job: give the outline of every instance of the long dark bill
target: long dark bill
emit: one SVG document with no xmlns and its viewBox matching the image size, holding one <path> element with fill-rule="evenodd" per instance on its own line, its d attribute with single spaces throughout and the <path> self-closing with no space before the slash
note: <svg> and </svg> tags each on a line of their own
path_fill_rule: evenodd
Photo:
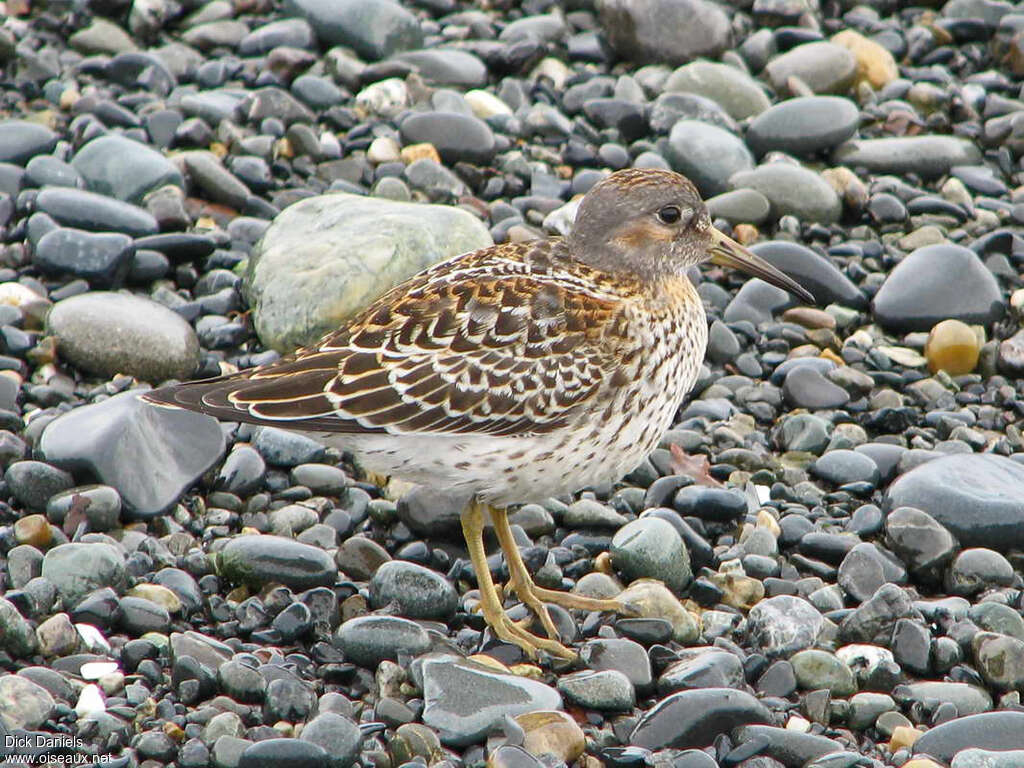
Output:
<svg viewBox="0 0 1024 768">
<path fill-rule="evenodd" d="M 712 245 L 710 252 L 712 264 L 735 269 L 761 279 L 794 295 L 806 303 L 812 304 L 816 303 L 814 296 L 788 276 L 783 273 L 766 261 L 713 227 L 711 231 Z"/>
</svg>

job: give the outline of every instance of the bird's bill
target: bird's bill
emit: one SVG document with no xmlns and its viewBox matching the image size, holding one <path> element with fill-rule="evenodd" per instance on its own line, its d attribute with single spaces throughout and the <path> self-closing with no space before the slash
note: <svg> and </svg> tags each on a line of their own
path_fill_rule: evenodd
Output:
<svg viewBox="0 0 1024 768">
<path fill-rule="evenodd" d="M 815 303 L 814 296 L 791 278 L 751 251 L 713 227 L 711 233 L 712 243 L 710 251 L 712 263 L 724 267 L 735 269 L 763 280 L 792 294 L 807 303 Z"/>
</svg>

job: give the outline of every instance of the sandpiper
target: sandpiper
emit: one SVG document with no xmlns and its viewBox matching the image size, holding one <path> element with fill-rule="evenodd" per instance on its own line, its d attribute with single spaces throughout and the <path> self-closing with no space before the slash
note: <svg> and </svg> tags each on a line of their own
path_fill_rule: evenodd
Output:
<svg viewBox="0 0 1024 768">
<path fill-rule="evenodd" d="M 560 642 L 545 602 L 581 610 L 630 612 L 620 600 L 587 597 L 536 586 L 523 562 L 506 515 L 507 507 L 618 479 L 641 463 L 669 428 L 703 361 L 707 340 L 706 313 L 686 271 L 705 261 L 745 271 L 812 303 L 813 297 L 794 281 L 716 229 L 696 188 L 687 178 L 671 171 L 634 169 L 617 172 L 595 185 L 583 198 L 568 237 L 492 246 L 448 259 L 403 282 L 318 343 L 264 366 L 218 378 L 161 388 L 145 395 L 151 402 L 202 412 L 224 420 L 295 429 L 355 454 L 366 470 L 452 491 L 466 501 L 461 524 L 480 591 L 480 609 L 496 636 L 535 657 L 539 650 L 568 659 L 575 655 Z M 512 590 L 539 619 L 547 637 L 540 637 L 507 616 L 486 561 L 483 534 L 487 512 L 507 562 Z"/>
</svg>

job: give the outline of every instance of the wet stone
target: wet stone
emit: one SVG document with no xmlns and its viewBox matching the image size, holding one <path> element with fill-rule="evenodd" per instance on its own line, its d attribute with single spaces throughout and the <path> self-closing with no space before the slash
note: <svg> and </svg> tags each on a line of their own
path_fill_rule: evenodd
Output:
<svg viewBox="0 0 1024 768">
<path fill-rule="evenodd" d="M 694 182 L 704 197 L 709 197 L 726 192 L 729 188 L 729 179 L 738 172 L 751 170 L 754 166 L 753 157 L 741 139 L 734 134 L 719 127 L 695 120 L 680 120 L 672 127 L 666 154 L 674 169 L 684 174 Z"/>
<path fill-rule="evenodd" d="M 48 424 L 39 443 L 39 449 L 48 461 L 67 470 L 94 478 L 117 489 L 125 506 L 133 515 L 144 518 L 158 515 L 175 503 L 182 493 L 220 458 L 224 450 L 224 437 L 215 419 L 208 416 L 153 407 L 141 401 L 136 393 L 125 392 L 100 403 L 81 407 Z"/>
<path fill-rule="evenodd" d="M 112 545 L 99 543 L 70 543 L 58 545 L 44 555 L 41 575 L 56 587 L 61 598 L 67 606 L 73 605 L 95 589 L 109 586 L 122 593 L 126 586 L 126 576 L 123 556 Z"/>
<path fill-rule="evenodd" d="M 661 581 L 674 592 L 681 592 L 692 579 L 688 551 L 676 529 L 669 523 L 658 518 L 646 517 L 628 523 L 617 532 L 611 541 L 610 552 L 613 564 L 627 582 L 640 578 L 652 578 Z"/>
<path fill-rule="evenodd" d="M 965 546 L 987 547 L 999 551 L 1021 546 L 1020 519 L 1024 512 L 1024 495 L 1021 491 L 1024 474 L 1024 466 L 1003 457 L 991 455 L 959 455 L 939 458 L 928 462 L 901 476 L 886 490 L 886 508 L 909 507 L 927 510 L 936 521 L 946 528 Z"/>
<path fill-rule="evenodd" d="M 232 582 L 258 585 L 272 583 L 279 583 L 297 590 L 306 589 L 318 586 L 333 586 L 337 575 L 337 568 L 332 559 L 326 552 L 316 547 L 278 536 L 261 536 L 253 535 L 234 538 L 220 551 L 219 566 L 221 574 Z"/>
<path fill-rule="evenodd" d="M 757 190 L 769 200 L 773 217 L 791 215 L 803 221 L 830 224 L 838 221 L 842 212 L 842 204 L 833 188 L 819 174 L 802 167 L 781 162 L 776 162 L 758 166 L 751 170 L 741 170 L 729 178 L 729 185 L 732 189 L 747 188 Z"/>
<path fill-rule="evenodd" d="M 722 688 L 739 688 L 744 680 L 743 666 L 738 656 L 727 651 L 722 651 L 712 650 L 698 651 L 690 658 L 686 658 L 669 666 L 659 677 L 657 683 L 658 691 L 663 694 L 687 689 Z M 688 656 L 694 653 L 687 651 Z"/>
<path fill-rule="evenodd" d="M 1004 307 L 996 280 L 973 251 L 958 245 L 945 243 L 922 247 L 912 252 L 893 270 L 874 298 L 873 307 L 875 316 L 884 327 L 896 332 L 927 331 L 944 319 L 956 319 L 968 324 L 989 325 L 1002 315 Z"/>
<path fill-rule="evenodd" d="M 140 204 L 148 193 L 167 185 L 184 188 L 184 180 L 178 168 L 160 153 L 139 142 L 115 135 L 104 135 L 96 138 L 84 145 L 74 156 L 71 164 L 81 175 L 86 185 L 91 191 L 131 203 Z"/>
<path fill-rule="evenodd" d="M 538 710 L 561 708 L 561 697 L 556 690 L 538 681 L 500 673 L 472 662 L 446 657 L 428 657 L 422 661 L 421 671 L 424 705 L 423 722 L 437 731 L 443 744 L 454 746 L 460 746 L 476 742 L 504 718 Z"/>
<path fill-rule="evenodd" d="M 63 225 L 74 228 L 102 232 L 107 231 L 120 232 L 136 238 L 158 232 L 157 221 L 145 209 L 107 196 L 88 191 L 64 187 L 49 187 L 40 191 L 36 199 L 37 210 L 47 214 Z"/>
<path fill-rule="evenodd" d="M 115 287 L 121 284 L 128 272 L 135 254 L 135 249 L 131 238 L 126 235 L 93 233 L 75 229 L 59 228 L 48 233 L 40 239 L 34 251 L 33 262 L 40 270 L 51 275 L 80 277 L 99 287 Z"/>
<path fill-rule="evenodd" d="M 840 146 L 833 152 L 833 164 L 864 168 L 871 172 L 900 174 L 914 173 L 924 178 L 933 179 L 945 174 L 953 166 L 977 163 L 981 159 L 980 151 L 972 142 L 956 137 L 935 135 L 931 136 L 896 137 L 854 140 Z"/>
<path fill-rule="evenodd" d="M 754 723 L 768 723 L 772 720 L 769 710 L 748 693 L 726 688 L 706 688 L 675 693 L 661 700 L 641 717 L 629 738 L 630 744 L 651 749 L 701 747 L 710 745 L 719 734 L 728 732 L 738 726 Z"/>
<path fill-rule="evenodd" d="M 771 151 L 779 151 L 799 155 L 810 155 L 834 147 L 853 136 L 859 124 L 859 111 L 853 102 L 845 98 L 824 96 L 794 98 L 780 103 L 763 112 L 750 124 L 745 137 L 747 144 L 756 155 L 761 156 Z"/>
<path fill-rule="evenodd" d="M 370 583 L 370 601 L 375 608 L 382 608 L 392 604 L 402 616 L 414 619 L 430 619 L 445 620 L 453 614 L 457 606 L 458 596 L 450 582 L 441 575 L 418 564 L 398 560 L 383 563 L 376 570 Z"/>
<path fill-rule="evenodd" d="M 372 669 L 383 659 L 397 660 L 399 654 L 416 655 L 423 653 L 430 647 L 430 640 L 425 630 L 413 621 L 394 616 L 364 616 L 351 619 L 341 624 L 333 642 L 353 662 Z"/>
<path fill-rule="evenodd" d="M 199 348 L 194 331 L 179 315 L 149 299 L 132 295 L 94 291 L 58 302 L 48 316 L 49 331 L 56 337 L 61 354 L 84 369 L 103 376 L 125 373 L 157 383 L 170 378 L 182 379 L 192 374 L 198 364 Z"/>
</svg>

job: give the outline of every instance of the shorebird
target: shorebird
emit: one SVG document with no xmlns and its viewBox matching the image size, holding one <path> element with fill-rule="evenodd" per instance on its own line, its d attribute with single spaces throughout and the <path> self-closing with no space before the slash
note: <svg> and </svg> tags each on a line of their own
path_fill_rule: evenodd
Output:
<svg viewBox="0 0 1024 768">
<path fill-rule="evenodd" d="M 598 599 L 536 586 L 521 558 L 505 508 L 619 479 L 649 455 L 671 424 L 703 361 L 708 333 L 704 307 L 686 271 L 708 260 L 758 277 L 811 303 L 814 298 L 793 280 L 715 228 L 694 184 L 673 171 L 632 169 L 616 172 L 595 185 L 582 199 L 572 229 L 566 237 L 497 245 L 446 259 L 398 285 L 318 343 L 263 366 L 217 378 L 169 386 L 144 395 L 151 402 L 205 413 L 223 420 L 294 429 L 353 453 L 366 470 L 448 490 L 466 501 L 461 523 L 480 594 L 480 610 L 496 636 L 534 657 L 541 651 L 571 660 L 575 654 L 561 643 L 545 602 L 586 611 L 631 611 L 618 599 Z M 508 617 L 487 565 L 483 536 L 487 513 L 507 563 L 511 588 L 540 621 L 547 638 Z"/>
</svg>

